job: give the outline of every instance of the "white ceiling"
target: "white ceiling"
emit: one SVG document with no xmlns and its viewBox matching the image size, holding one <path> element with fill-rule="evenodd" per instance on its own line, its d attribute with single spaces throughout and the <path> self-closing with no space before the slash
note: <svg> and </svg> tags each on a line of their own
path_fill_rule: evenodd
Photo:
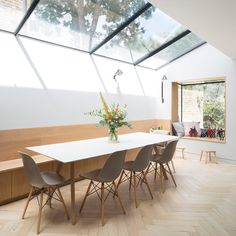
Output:
<svg viewBox="0 0 236 236">
<path fill-rule="evenodd" d="M 225 54 L 233 59 L 236 59 L 236 0 L 170 0 L 148 0 L 155 6 L 182 24 L 195 33 L 204 40 L 221 51 Z"/>
</svg>

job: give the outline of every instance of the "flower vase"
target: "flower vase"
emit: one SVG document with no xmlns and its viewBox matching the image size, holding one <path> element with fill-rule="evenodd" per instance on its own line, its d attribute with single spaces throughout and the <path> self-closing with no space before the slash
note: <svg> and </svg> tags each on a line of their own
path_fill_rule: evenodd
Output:
<svg viewBox="0 0 236 236">
<path fill-rule="evenodd" d="M 109 129 L 108 138 L 110 142 L 115 142 L 113 143 L 118 142 L 119 142 L 118 139 L 118 133 L 117 129 L 113 129 L 111 128 Z"/>
</svg>

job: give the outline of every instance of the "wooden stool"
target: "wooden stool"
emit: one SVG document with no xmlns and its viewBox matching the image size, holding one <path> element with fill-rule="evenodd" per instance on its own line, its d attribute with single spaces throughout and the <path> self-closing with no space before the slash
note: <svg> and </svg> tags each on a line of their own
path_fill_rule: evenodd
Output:
<svg viewBox="0 0 236 236">
<path fill-rule="evenodd" d="M 185 148 L 183 147 L 178 147 L 177 146 L 176 151 L 180 151 L 182 154 L 182 158 L 185 159 L 185 153 L 184 155 Z"/>
<path fill-rule="evenodd" d="M 206 165 L 208 160 L 208 162 L 213 162 L 217 164 L 218 164 L 216 158 L 216 151 L 210 150 L 202 150 L 201 152 L 200 161 L 201 161 L 204 154 L 205 152 L 205 161 Z"/>
</svg>

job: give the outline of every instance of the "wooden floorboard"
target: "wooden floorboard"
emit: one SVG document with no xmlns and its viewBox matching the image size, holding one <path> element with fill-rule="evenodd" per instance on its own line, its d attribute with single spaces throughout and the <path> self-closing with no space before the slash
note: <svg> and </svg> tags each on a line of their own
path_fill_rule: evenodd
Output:
<svg viewBox="0 0 236 236">
<path fill-rule="evenodd" d="M 62 207 L 59 202 L 53 201 L 53 208 L 45 207 L 43 211 L 41 236 L 63 236 L 86 235 L 139 236 L 143 235 L 178 236 L 236 236 L 236 165 L 225 163 L 214 164 L 212 163 L 206 164 L 197 160 L 174 159 L 176 170 L 175 176 L 178 187 L 175 188 L 171 180 L 165 181 L 166 190 L 164 194 L 161 193 L 159 181 L 154 181 L 151 173 L 148 178 L 154 197 L 152 201 L 145 185 L 138 189 L 138 199 L 139 207 L 135 209 L 133 193 L 128 191 L 128 184 L 124 183 L 119 188 L 121 197 L 126 210 L 127 214 L 123 215 L 118 202 L 111 197 L 108 198 L 105 205 L 105 226 L 101 227 L 99 216 L 99 206 L 98 199 L 96 195 L 89 197 L 81 214 L 78 213 L 77 224 L 74 226 L 67 220 Z M 0 236 L 9 236 L 29 236 L 36 235 L 37 213 L 38 208 L 36 199 L 30 203 L 25 220 L 21 220 L 21 215 L 26 199 L 25 199 L 6 205 L 0 207 Z M 77 208 L 79 208 L 89 182 L 85 180 L 76 183 L 76 202 Z M 68 207 L 70 206 L 70 188 L 67 186 L 61 189 L 64 198 Z"/>
</svg>

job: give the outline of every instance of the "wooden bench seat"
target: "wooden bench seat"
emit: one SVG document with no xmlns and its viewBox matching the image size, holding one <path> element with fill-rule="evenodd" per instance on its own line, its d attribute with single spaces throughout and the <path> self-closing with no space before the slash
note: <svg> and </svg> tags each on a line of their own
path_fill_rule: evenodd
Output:
<svg viewBox="0 0 236 236">
<path fill-rule="evenodd" d="M 13 159 L 15 160 L 1 161 L 0 164 L 0 173 L 7 171 L 16 170 L 14 169 L 22 168 L 23 166 L 22 159 Z M 47 163 L 53 161 L 52 159 L 43 155 L 34 155 L 33 158 L 37 164 Z"/>
<path fill-rule="evenodd" d="M 107 135 L 107 129 L 104 127 L 99 129 L 93 124 L 82 124 L 80 125 L 59 126 L 53 127 L 45 127 L 7 130 L 0 130 L 0 205 L 26 197 L 30 187 L 27 180 L 26 180 L 23 168 L 23 164 L 17 151 L 22 151 L 33 156 L 41 171 L 57 170 L 58 162 L 51 159 L 45 156 L 29 151 L 25 147 L 42 145 L 56 143 L 72 141 L 91 138 L 95 138 Z M 155 120 L 146 120 L 132 121 L 133 130 L 125 127 L 119 128 L 119 134 L 133 132 L 144 132 L 148 130 L 152 127 L 163 126 L 164 129 L 170 129 L 170 120 Z M 98 168 L 102 167 L 107 156 L 96 158 L 75 162 L 75 177 L 79 179 L 79 174 Z M 64 164 L 60 172 L 65 178 L 69 179 L 70 175 L 70 168 L 69 164 Z M 129 153 L 131 158 L 136 155 L 137 150 Z"/>
</svg>

